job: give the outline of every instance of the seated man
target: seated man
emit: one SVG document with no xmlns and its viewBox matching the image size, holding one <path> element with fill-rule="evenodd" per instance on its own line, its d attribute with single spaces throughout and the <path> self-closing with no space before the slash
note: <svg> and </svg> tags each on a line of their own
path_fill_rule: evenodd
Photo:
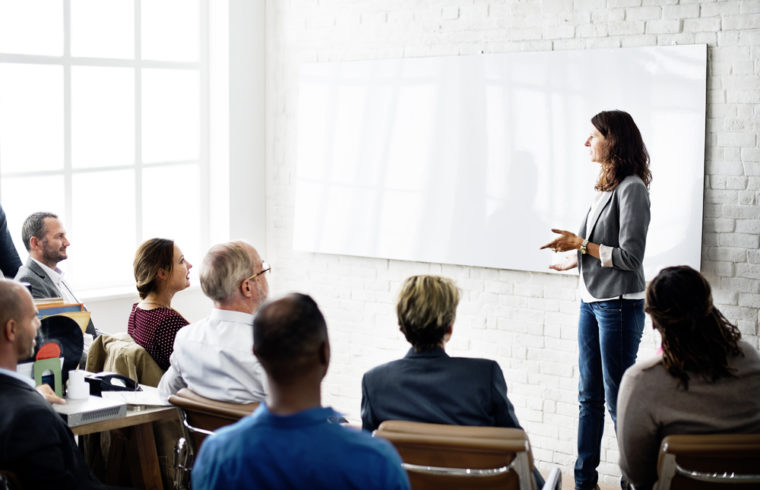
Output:
<svg viewBox="0 0 760 490">
<path fill-rule="evenodd" d="M 16 373 L 17 362 L 30 356 L 34 348 L 36 331 L 40 324 L 31 296 L 23 286 L 13 281 L 0 280 L 0 396 L 3 408 L 0 412 L 0 469 L 9 470 L 15 474 L 23 488 L 32 489 L 40 488 L 73 489 L 107 488 L 98 482 L 86 464 L 69 428 L 40 393 L 34 389 L 32 380 L 22 377 Z"/>
<path fill-rule="evenodd" d="M 266 398 L 265 375 L 251 348 L 253 341 L 252 325 L 253 314 L 267 297 L 268 285 L 265 273 L 269 270 L 255 249 L 243 240 L 213 246 L 206 255 L 201 266 L 200 279 L 202 290 L 213 301 L 214 307 L 208 317 L 186 326 L 178 331 L 170 361 L 171 365 L 159 383 L 160 394 L 165 398 L 185 387 L 205 397 L 217 400 L 240 403 L 259 402 Z"/>
<path fill-rule="evenodd" d="M 55 214 L 44 212 L 37 212 L 27 217 L 22 227 L 22 239 L 29 255 L 26 263 L 19 268 L 15 277 L 17 281 L 28 283 L 33 298 L 53 298 L 60 297 L 67 303 L 81 303 L 76 297 L 64 279 L 63 273 L 56 265 L 67 258 L 67 248 L 70 244 L 66 236 L 66 232 L 61 222 Z M 97 338 L 98 333 L 90 320 L 85 332 Z M 87 356 L 85 350 L 83 358 Z"/>
<path fill-rule="evenodd" d="M 292 294 L 286 297 L 263 306 L 258 313 L 253 324 L 254 352 L 266 372 L 270 391 L 269 398 L 250 416 L 233 425 L 221 429 L 204 441 L 192 472 L 193 488 L 214 489 L 279 488 L 340 489 L 409 489 L 408 479 L 396 450 L 387 441 L 373 438 L 367 433 L 343 426 L 336 422 L 341 416 L 332 409 L 321 406 L 321 382 L 329 366 L 330 350 L 325 321 L 315 302 L 308 295 Z"/>
<path fill-rule="evenodd" d="M 407 278 L 402 286 L 397 305 L 398 325 L 412 346 L 404 358 L 376 367 L 365 374 L 362 380 L 361 416 L 363 429 L 373 431 L 385 420 L 405 420 L 440 424 L 521 428 L 507 394 L 507 386 L 501 369 L 495 361 L 486 359 L 449 357 L 444 349 L 452 334 L 460 292 L 451 279 L 437 276 L 422 275 Z M 535 475 L 539 489 L 543 484 L 542 478 L 536 470 Z"/>
<path fill-rule="evenodd" d="M 620 450 L 620 466 L 624 476 L 638 489 L 651 489 L 657 480 L 657 465 L 660 445 L 663 437 L 674 434 L 744 433 L 760 434 L 760 355 L 751 344 L 741 340 L 741 332 L 713 305 L 710 285 L 700 273 L 686 265 L 664 268 L 650 283 L 646 290 L 645 309 L 662 339 L 662 352 L 653 358 L 637 362 L 624 373 L 618 396 L 617 438 Z"/>
</svg>

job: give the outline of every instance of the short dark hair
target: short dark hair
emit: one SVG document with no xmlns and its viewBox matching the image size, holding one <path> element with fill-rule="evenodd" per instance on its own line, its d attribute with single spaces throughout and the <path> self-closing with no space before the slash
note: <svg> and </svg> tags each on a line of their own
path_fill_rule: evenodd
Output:
<svg viewBox="0 0 760 490">
<path fill-rule="evenodd" d="M 253 322 L 254 352 L 270 378 L 275 381 L 287 382 L 301 375 L 315 364 L 321 345 L 328 340 L 326 322 L 316 303 L 310 296 L 299 293 L 292 293 L 280 299 L 267 303 L 260 308 Z"/>
<path fill-rule="evenodd" d="M 160 269 L 164 269 L 169 275 L 173 268 L 174 246 L 173 240 L 158 238 L 154 238 L 146 241 L 139 246 L 136 252 L 133 264 L 136 285 L 140 298 L 144 299 L 148 294 L 157 290 L 156 278 Z"/>
<path fill-rule="evenodd" d="M 22 241 L 27 251 L 30 251 L 30 240 L 33 236 L 42 241 L 47 231 L 44 219 L 49 218 L 58 219 L 58 216 L 49 212 L 35 212 L 26 218 L 22 226 Z"/>
<path fill-rule="evenodd" d="M 607 143 L 605 160 L 602 164 L 600 175 L 595 188 L 600 191 L 613 191 L 623 179 L 631 175 L 638 175 L 648 189 L 652 177 L 649 168 L 649 155 L 640 132 L 632 117 L 626 112 L 619 110 L 612 110 L 599 112 L 591 119 L 591 123 L 604 137 Z"/>
<path fill-rule="evenodd" d="M 13 319 L 19 322 L 24 313 L 22 299 L 21 295 L 25 289 L 21 283 L 8 279 L 0 278 L 0 328 L 4 327 L 8 320 Z"/>
<path fill-rule="evenodd" d="M 732 376 L 731 370 L 728 366 L 728 358 L 743 354 L 738 345 L 741 335 L 737 327 L 729 322 L 713 304 L 710 285 L 702 274 L 688 266 L 675 266 L 662 269 L 649 285 L 646 291 L 645 311 L 650 315 L 654 326 L 662 336 L 663 364 L 670 374 L 679 379 L 679 383 L 688 390 L 689 372 L 699 375 L 711 382 L 719 378 Z"/>
<path fill-rule="evenodd" d="M 399 327 L 406 338 L 418 352 L 432 350 L 439 346 L 455 319 L 460 293 L 453 280 L 445 277 L 432 275 L 418 275 L 407 278 L 404 282 L 400 291 L 396 308 Z"/>
</svg>

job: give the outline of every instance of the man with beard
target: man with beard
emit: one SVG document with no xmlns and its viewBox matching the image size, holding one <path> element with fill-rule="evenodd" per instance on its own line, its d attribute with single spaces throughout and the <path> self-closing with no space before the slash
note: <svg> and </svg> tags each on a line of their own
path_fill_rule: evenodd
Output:
<svg viewBox="0 0 760 490">
<path fill-rule="evenodd" d="M 80 303 L 67 283 L 62 272 L 56 265 L 67 258 L 67 249 L 70 244 L 66 236 L 66 231 L 56 215 L 48 212 L 36 212 L 29 216 L 25 221 L 22 228 L 22 239 L 29 255 L 25 264 L 20 267 L 15 277 L 17 281 L 29 284 L 32 297 L 37 298 L 50 298 L 61 297 L 65 303 Z M 99 334 L 90 320 L 85 332 L 95 337 Z"/>
<path fill-rule="evenodd" d="M 265 373 L 251 350 L 253 339 L 251 327 L 254 314 L 267 297 L 269 289 L 266 274 L 271 269 L 261 258 L 255 248 L 244 241 L 234 241 L 213 246 L 205 256 L 201 266 L 200 281 L 202 290 L 213 302 L 214 306 L 209 316 L 180 329 L 176 336 L 170 361 L 171 365 L 159 383 L 159 392 L 165 399 L 185 387 L 202 396 L 217 400 L 238 403 L 260 402 L 266 398 Z"/>
</svg>

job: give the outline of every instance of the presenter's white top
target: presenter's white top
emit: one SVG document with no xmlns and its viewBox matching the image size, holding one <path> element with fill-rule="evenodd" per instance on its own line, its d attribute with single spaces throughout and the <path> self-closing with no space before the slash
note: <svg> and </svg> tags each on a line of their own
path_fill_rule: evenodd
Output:
<svg viewBox="0 0 760 490">
<path fill-rule="evenodd" d="M 204 397 L 216 400 L 239 403 L 259 402 L 265 400 L 267 391 L 265 372 L 253 353 L 253 336 L 252 327 L 253 315 L 241 312 L 213 308 L 209 316 L 180 329 L 175 338 L 174 349 L 170 359 L 170 366 L 159 383 L 159 394 L 165 399 L 185 387 Z"/>
</svg>

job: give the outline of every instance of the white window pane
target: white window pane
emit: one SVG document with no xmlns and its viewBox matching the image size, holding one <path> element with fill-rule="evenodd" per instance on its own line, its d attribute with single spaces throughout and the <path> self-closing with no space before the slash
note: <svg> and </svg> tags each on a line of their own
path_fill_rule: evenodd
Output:
<svg viewBox="0 0 760 490">
<path fill-rule="evenodd" d="M 4 173 L 10 172 L 61 169 L 63 164 L 63 71 L 61 66 L 50 66 L 0 63 L 0 170 Z"/>
<path fill-rule="evenodd" d="M 74 218 L 67 225 L 71 245 L 65 271 L 71 271 L 69 278 L 74 288 L 81 289 L 88 289 L 101 287 L 134 285 L 132 263 L 136 247 L 135 232 L 135 207 L 134 170 L 119 170 L 76 174 L 72 175 L 72 211 Z"/>
<path fill-rule="evenodd" d="M 96 167 L 130 164 L 134 164 L 134 71 L 129 68 L 103 67 L 76 67 L 71 68 L 72 148 L 72 164 L 73 168 Z"/>
<path fill-rule="evenodd" d="M 199 60 L 199 6 L 197 0 L 149 0 L 141 3 L 141 21 L 142 59 L 191 62 Z"/>
<path fill-rule="evenodd" d="M 143 239 L 158 237 L 173 239 L 182 250 L 186 258 L 194 265 L 199 265 L 201 257 L 200 240 L 200 228 L 202 220 L 200 204 L 199 164 L 187 164 L 145 168 L 142 175 L 143 223 Z"/>
<path fill-rule="evenodd" d="M 200 109 L 199 88 L 199 73 L 194 70 L 144 69 L 142 73 L 142 158 L 144 162 L 156 162 L 186 160 L 197 160 L 199 155 L 199 113 Z"/>
<path fill-rule="evenodd" d="M 82 57 L 134 58 L 134 0 L 70 0 L 71 10 L 71 56 Z"/>
<path fill-rule="evenodd" d="M 40 211 L 50 212 L 59 216 L 65 223 L 66 219 L 64 208 L 64 180 L 62 175 L 55 176 L 25 177 L 6 177 L 1 180 L 0 195 L 8 223 L 8 229 L 22 261 L 25 261 L 28 254 L 21 238 L 21 230 L 23 222 L 30 214 Z M 34 198 L 30 199 L 31 194 Z"/>
<path fill-rule="evenodd" d="M 59 0 L 0 0 L 0 52 L 7 53 L 59 56 L 63 54 L 63 2 Z"/>
</svg>

